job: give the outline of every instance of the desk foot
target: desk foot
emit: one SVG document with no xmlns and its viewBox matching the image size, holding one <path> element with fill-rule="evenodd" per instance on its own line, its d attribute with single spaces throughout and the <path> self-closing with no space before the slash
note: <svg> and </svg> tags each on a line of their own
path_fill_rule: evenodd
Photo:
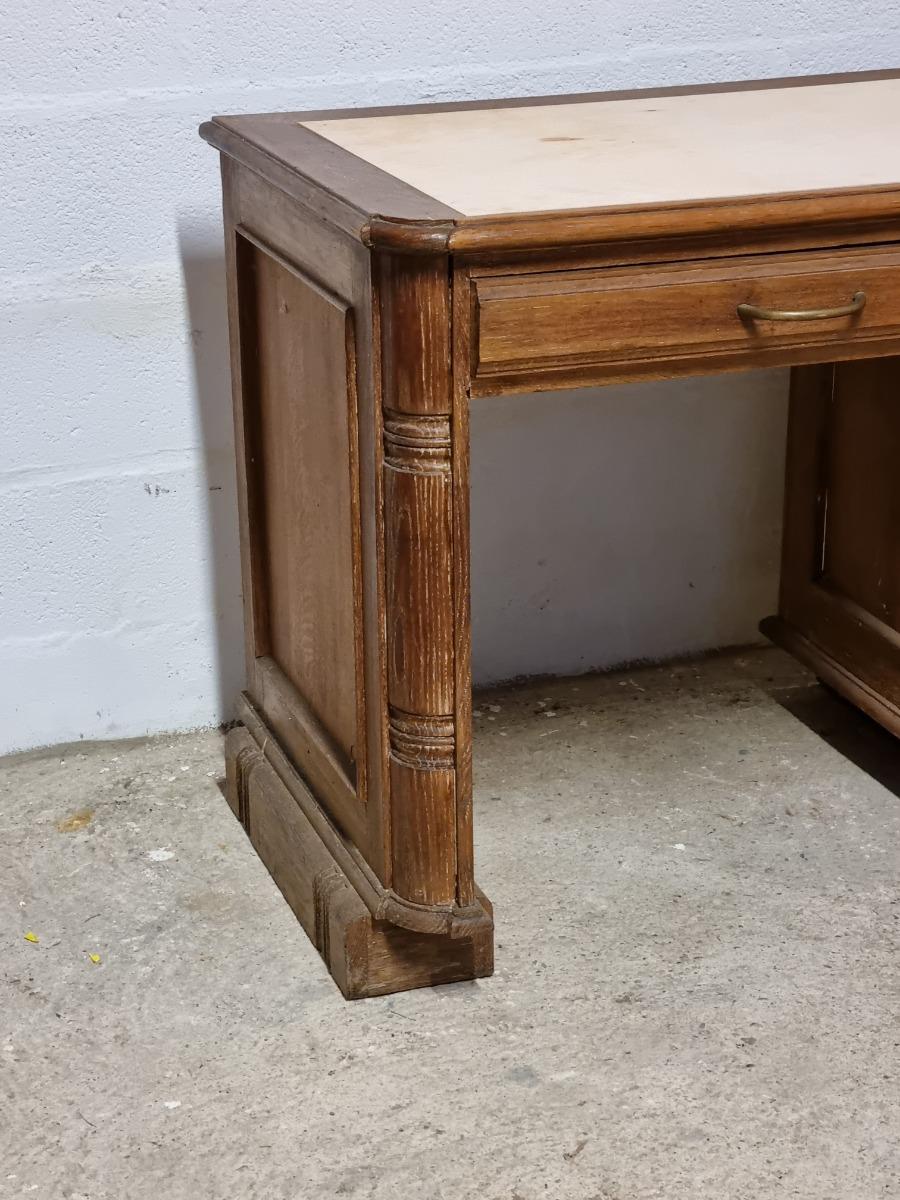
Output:
<svg viewBox="0 0 900 1200">
<path fill-rule="evenodd" d="M 900 736 L 900 709 L 875 691 L 862 679 L 780 617 L 772 616 L 760 622 L 760 631 L 773 642 L 792 655 L 815 673 L 821 683 L 832 689 L 896 736 Z"/>
<path fill-rule="evenodd" d="M 302 788 L 304 807 L 315 802 L 299 775 L 285 778 L 271 766 L 258 742 L 240 725 L 226 737 L 226 798 L 262 861 L 318 951 L 345 998 L 357 999 L 488 976 L 493 972 L 493 932 L 491 903 L 479 891 L 477 897 L 485 918 L 468 937 L 412 931 L 375 917 L 305 814 L 295 796 Z"/>
</svg>

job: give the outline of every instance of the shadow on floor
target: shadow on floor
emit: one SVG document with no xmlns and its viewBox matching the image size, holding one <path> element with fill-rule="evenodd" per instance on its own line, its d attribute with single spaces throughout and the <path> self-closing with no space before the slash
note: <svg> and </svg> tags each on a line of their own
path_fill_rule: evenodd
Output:
<svg viewBox="0 0 900 1200">
<path fill-rule="evenodd" d="M 772 696 L 782 707 L 850 761 L 900 798 L 900 747 L 896 738 L 825 685 L 814 683 L 809 685 L 771 691 Z"/>
</svg>

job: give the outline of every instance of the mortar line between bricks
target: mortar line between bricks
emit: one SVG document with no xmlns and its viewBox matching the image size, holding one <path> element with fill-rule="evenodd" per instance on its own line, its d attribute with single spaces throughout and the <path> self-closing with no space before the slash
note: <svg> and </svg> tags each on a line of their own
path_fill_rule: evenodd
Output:
<svg viewBox="0 0 900 1200">
<path fill-rule="evenodd" d="M 23 467 L 0 471 L 0 495 L 46 487 L 63 486 L 107 479 L 136 478 L 146 476 L 175 474 L 189 467 L 206 467 L 206 453 L 201 447 L 190 447 L 180 450 L 162 450 L 97 464 L 86 470 L 82 463 L 77 466 L 57 465 Z M 224 448 L 221 452 L 224 464 L 227 458 Z"/>
<path fill-rule="evenodd" d="M 614 88 L 617 79 L 628 79 L 628 86 L 636 86 L 633 64 L 667 62 L 682 67 L 686 56 L 707 50 L 733 55 L 745 48 L 752 49 L 755 61 L 769 49 L 773 56 L 773 73 L 780 62 L 791 61 L 784 51 L 793 47 L 804 50 L 804 60 L 809 58 L 810 40 L 807 32 L 795 36 L 764 39 L 745 37 L 723 45 L 720 40 L 688 41 L 594 55 L 571 54 L 550 59 L 544 58 L 480 62 L 443 73 L 431 70 L 363 71 L 342 76 L 336 86 L 333 74 L 277 79 L 262 85 L 246 79 L 212 79 L 199 88 L 174 85 L 160 87 L 105 89 L 79 92 L 37 93 L 27 96 L 15 93 L 0 93 L 0 125 L 6 117 L 33 115 L 57 119 L 61 110 L 105 110 L 143 105 L 152 100 L 182 102 L 219 95 L 229 100 L 237 96 L 288 94 L 303 97 L 303 107 L 311 110 L 322 106 L 323 97 L 308 95 L 310 89 L 321 89 L 330 105 L 338 102 L 333 98 L 352 94 L 360 104 L 360 86 L 377 90 L 379 103 L 389 103 L 382 90 L 384 84 L 393 81 L 418 84 L 425 89 L 419 99 L 436 99 L 441 85 L 453 91 L 459 80 L 490 78 L 494 83 L 492 91 L 503 85 L 496 81 L 526 73 L 530 81 L 544 75 L 557 82 L 560 69 L 568 68 L 593 79 L 598 65 L 614 65 L 615 73 L 603 75 L 607 85 Z M 853 46 L 858 38 L 843 31 L 817 36 L 814 46 L 818 50 Z M 697 82 L 690 70 L 676 71 L 687 82 Z M 708 82 L 728 81 L 739 76 L 726 72 L 720 79 L 710 78 Z M 669 82 L 678 82 L 668 70 Z M 848 70 L 844 57 L 841 69 Z M 443 99 L 454 98 L 449 92 Z"/>
</svg>

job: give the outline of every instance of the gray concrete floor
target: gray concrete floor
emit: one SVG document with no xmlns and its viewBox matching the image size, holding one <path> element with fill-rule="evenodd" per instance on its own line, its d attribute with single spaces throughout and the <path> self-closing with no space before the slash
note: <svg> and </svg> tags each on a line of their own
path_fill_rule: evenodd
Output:
<svg viewBox="0 0 900 1200">
<path fill-rule="evenodd" d="M 76 1200 L 351 1197 L 369 1200 L 758 1200 L 770 1197 L 864 1200 L 900 1195 L 900 892 L 898 882 L 900 748 L 775 651 L 753 651 L 599 677 L 547 682 L 477 696 L 477 846 L 480 882 L 497 906 L 497 973 L 489 980 L 351 1004 L 343 1001 L 231 815 L 217 787 L 222 745 L 214 734 L 75 747 L 3 762 L 0 1196 Z"/>
</svg>

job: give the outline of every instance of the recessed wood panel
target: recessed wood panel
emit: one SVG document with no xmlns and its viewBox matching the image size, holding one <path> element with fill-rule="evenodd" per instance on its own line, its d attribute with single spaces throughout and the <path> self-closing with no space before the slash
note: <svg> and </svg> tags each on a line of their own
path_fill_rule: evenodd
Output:
<svg viewBox="0 0 900 1200">
<path fill-rule="evenodd" d="M 355 779 L 363 727 L 358 697 L 361 656 L 357 567 L 358 502 L 354 340 L 351 313 L 344 303 L 275 254 L 239 233 L 238 273 L 241 296 L 242 365 L 248 426 L 252 431 L 248 468 L 254 523 L 259 532 L 254 584 L 258 592 L 255 655 L 270 657 L 300 695 L 344 761 L 348 775 Z"/>
<path fill-rule="evenodd" d="M 825 505 L 823 515 L 823 581 L 836 592 L 859 604 L 865 611 L 894 630 L 900 631 L 900 448 L 900 379 L 897 358 L 845 364 L 837 373 L 828 421 Z"/>
<path fill-rule="evenodd" d="M 900 482 L 896 466 L 900 458 L 900 357 L 806 368 L 794 374 L 788 442 L 785 520 L 779 617 L 764 623 L 764 631 L 809 664 L 820 675 L 894 732 L 900 732 L 900 557 Z"/>
</svg>

